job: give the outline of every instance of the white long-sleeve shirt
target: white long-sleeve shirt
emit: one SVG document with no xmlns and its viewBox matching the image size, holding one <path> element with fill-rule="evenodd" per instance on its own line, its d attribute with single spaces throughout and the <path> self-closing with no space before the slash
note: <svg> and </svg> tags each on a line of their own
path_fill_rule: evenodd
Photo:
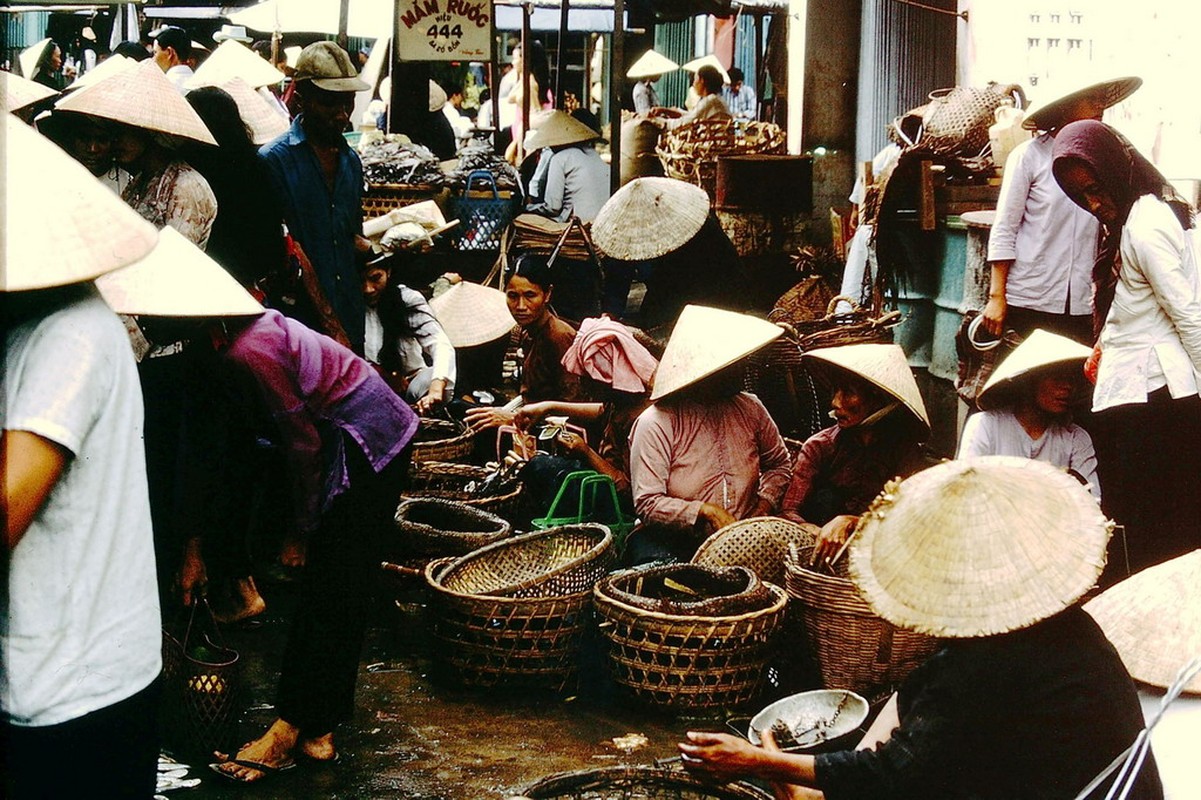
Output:
<svg viewBox="0 0 1201 800">
<path fill-rule="evenodd" d="M 1125 404 L 1145 402 L 1148 394 L 1167 385 L 1173 399 L 1197 394 L 1201 378 L 1201 283 L 1192 236 L 1195 232 L 1185 232 L 1169 206 L 1150 194 L 1135 200 L 1124 226 L 1120 243 L 1121 266 L 1113 302 L 1100 336 L 1101 358 L 1093 402 L 1094 411 Z"/>
<path fill-rule="evenodd" d="M 1094 217 L 1071 201 L 1058 185 L 1051 171 L 1053 135 L 1046 133 L 1016 146 L 1007 160 L 994 223 L 989 236 L 988 261 L 1014 261 L 1007 276 L 1006 297 L 1007 304 L 1025 309 L 1060 314 L 1087 315 L 1091 313 L 1091 273 L 1097 254 L 1099 225 Z"/>
<path fill-rule="evenodd" d="M 1088 483 L 1090 491 L 1099 500 L 1101 496 L 1097 473 L 1097 459 L 1091 437 L 1084 429 L 1073 423 L 1052 425 L 1037 439 L 1030 436 L 1012 411 L 997 409 L 977 413 L 969 417 L 964 428 L 957 458 L 996 455 L 1020 457 L 1041 461 L 1076 472 Z"/>
</svg>

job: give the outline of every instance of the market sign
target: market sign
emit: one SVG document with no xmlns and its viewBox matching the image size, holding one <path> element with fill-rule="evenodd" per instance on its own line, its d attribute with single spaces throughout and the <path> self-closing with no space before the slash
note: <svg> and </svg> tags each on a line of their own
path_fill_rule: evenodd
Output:
<svg viewBox="0 0 1201 800">
<path fill-rule="evenodd" d="M 490 59 L 493 13 L 492 0 L 397 0 L 396 46 L 399 59 L 405 61 L 485 61 Z"/>
</svg>

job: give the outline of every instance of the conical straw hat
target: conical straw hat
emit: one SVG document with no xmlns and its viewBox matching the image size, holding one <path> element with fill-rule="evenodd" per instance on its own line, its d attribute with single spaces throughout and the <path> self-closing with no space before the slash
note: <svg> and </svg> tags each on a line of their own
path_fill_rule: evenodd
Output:
<svg viewBox="0 0 1201 800">
<path fill-rule="evenodd" d="M 51 45 L 52 39 L 46 38 L 22 50 L 18 57 L 21 73 L 27 79 L 32 80 L 37 76 L 38 65 L 47 50 Z"/>
<path fill-rule="evenodd" d="M 442 110 L 448 100 L 445 90 L 436 82 L 429 79 L 428 102 L 428 112 L 433 113 Z"/>
<path fill-rule="evenodd" d="M 857 344 L 811 350 L 803 355 L 808 358 L 839 367 L 857 375 L 901 402 L 929 428 L 930 423 L 928 414 L 912 372 L 901 347 L 895 344 Z"/>
<path fill-rule="evenodd" d="M 651 400 L 656 401 L 715 373 L 768 344 L 783 333 L 780 327 L 764 320 L 735 312 L 698 305 L 687 305 L 681 313 L 666 347 L 654 383 Z"/>
<path fill-rule="evenodd" d="M 682 65 L 682 69 L 694 73 L 699 71 L 702 66 L 711 66 L 718 70 L 722 77 L 724 83 L 729 84 L 730 82 L 729 74 L 716 56 L 712 54 L 711 54 L 694 59 Z"/>
<path fill-rule="evenodd" d="M 1034 109 L 1023 119 L 1023 127 L 1030 130 L 1054 130 L 1074 120 L 1067 118 L 1067 114 L 1071 112 L 1079 102 L 1091 97 L 1096 97 L 1101 100 L 1105 108 L 1109 108 L 1130 96 L 1142 85 L 1142 79 L 1138 77 L 1124 77 L 1091 85 L 1065 95 Z"/>
<path fill-rule="evenodd" d="M 131 70 L 123 70 L 79 91 L 67 95 L 56 103 L 57 108 L 109 119 L 145 129 L 216 145 L 215 140 L 200 118 L 183 97 L 171 84 L 153 59 L 147 59 Z"/>
<path fill-rule="evenodd" d="M 526 144 L 527 149 L 533 151 L 548 147 L 555 147 L 592 141 L 600 138 L 600 134 L 564 111 L 553 111 L 528 138 Z"/>
<path fill-rule="evenodd" d="M 234 39 L 227 39 L 220 44 L 200 66 L 195 73 L 185 84 L 189 89 L 204 86 L 222 86 L 234 78 L 240 78 L 253 88 L 280 83 L 285 75 L 245 45 Z"/>
<path fill-rule="evenodd" d="M 262 145 L 272 141 L 290 129 L 290 124 L 287 118 L 256 91 L 240 78 L 234 78 L 218 87 L 228 93 L 237 105 L 239 114 L 251 133 L 253 144 Z"/>
<path fill-rule="evenodd" d="M 1015 381 L 1042 367 L 1073 362 L 1083 363 L 1092 354 L 1089 348 L 1071 339 L 1037 328 L 1003 361 L 998 365 L 977 397 L 977 404 L 982 411 L 995 407 L 1004 400 L 1006 393 L 1013 388 Z"/>
<path fill-rule="evenodd" d="M 96 284 L 103 298 L 114 311 L 124 314 L 181 317 L 247 316 L 263 313 L 263 308 L 225 269 L 173 228 L 166 227 L 161 230 L 157 246 L 144 258 L 132 265 L 98 278 Z"/>
<path fill-rule="evenodd" d="M 119 54 L 115 54 L 110 56 L 94 68 L 83 74 L 69 85 L 65 91 L 75 91 L 97 83 L 112 75 L 122 71 L 134 69 L 139 62 Z"/>
<path fill-rule="evenodd" d="M 4 112 L 12 112 L 33 104 L 58 94 L 55 90 L 36 82 L 6 71 L 0 71 L 0 95 L 3 95 Z"/>
<path fill-rule="evenodd" d="M 1177 672 L 1192 659 L 1201 656 L 1201 549 L 1144 570 L 1112 587 L 1085 605 L 1116 649 L 1132 677 L 1144 683 L 1164 688 L 1170 687 L 1175 681 Z M 1201 675 L 1196 675 L 1187 685 L 1185 691 L 1201 695 Z"/>
<path fill-rule="evenodd" d="M 918 473 L 898 484 L 889 483 L 861 520 L 850 550 L 850 572 L 864 598 L 881 617 L 899 626 L 938 637 L 975 637 L 993 635 L 1023 628 L 1067 608 L 1094 585 L 1105 564 L 1106 547 L 1112 527 L 1087 489 L 1064 471 L 1048 463 L 1013 457 L 990 456 L 945 462 Z"/>
<path fill-rule="evenodd" d="M 3 252 L 0 261 L 0 291 L 9 292 L 47 288 L 85 281 L 132 263 L 151 251 L 159 233 L 70 156 L 12 115 L 6 115 L 3 154 L 4 229 Z"/>
<path fill-rule="evenodd" d="M 703 189 L 680 180 L 660 177 L 636 178 L 622 187 L 604 203 L 592 225 L 592 236 L 595 245 L 610 258 L 632 261 L 640 261 L 659 257 L 679 248 L 696 236 L 708 218 L 710 209 L 709 197 Z"/>
<path fill-rule="evenodd" d="M 431 309 L 454 347 L 471 347 L 495 340 L 509 333 L 516 325 L 509 311 L 505 295 L 497 289 L 463 281 L 430 301 Z"/>
<path fill-rule="evenodd" d="M 627 72 L 627 78 L 637 79 L 662 75 L 679 69 L 679 64 L 651 49 L 641 56 Z"/>
</svg>

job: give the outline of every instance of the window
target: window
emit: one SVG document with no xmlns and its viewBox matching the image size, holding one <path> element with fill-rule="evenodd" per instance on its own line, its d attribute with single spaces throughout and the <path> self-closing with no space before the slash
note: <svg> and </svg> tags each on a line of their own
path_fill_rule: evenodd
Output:
<svg viewBox="0 0 1201 800">
<path fill-rule="evenodd" d="M 1039 47 L 1040 43 L 1040 39 L 1037 37 L 1028 38 L 1028 49 L 1035 49 Z"/>
<path fill-rule="evenodd" d="M 1031 13 L 1029 17 L 1030 22 L 1035 24 L 1039 23 L 1041 19 L 1040 15 L 1036 13 Z"/>
<path fill-rule="evenodd" d="M 1047 43 L 1048 48 L 1051 49 L 1058 48 L 1060 42 L 1060 38 L 1048 38 Z"/>
<path fill-rule="evenodd" d="M 1060 21 L 1060 14 L 1054 13 L 1050 15 L 1050 20 L 1052 24 L 1058 24 Z"/>
<path fill-rule="evenodd" d="M 1069 12 L 1069 19 L 1072 24 L 1082 24 L 1082 13 L 1078 12 Z"/>
<path fill-rule="evenodd" d="M 1068 50 L 1077 50 L 1081 48 L 1082 43 L 1082 39 L 1071 39 L 1070 37 L 1067 41 Z"/>
</svg>

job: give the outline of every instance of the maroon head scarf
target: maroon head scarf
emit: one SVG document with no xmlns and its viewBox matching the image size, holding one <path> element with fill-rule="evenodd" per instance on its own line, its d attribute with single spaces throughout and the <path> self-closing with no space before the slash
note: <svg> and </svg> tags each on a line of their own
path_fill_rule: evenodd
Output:
<svg viewBox="0 0 1201 800">
<path fill-rule="evenodd" d="M 1181 198 L 1154 165 L 1141 155 L 1122 134 L 1104 123 L 1093 120 L 1080 120 L 1064 126 L 1054 138 L 1052 172 L 1062 187 L 1062 174 L 1069 161 L 1081 162 L 1095 175 L 1099 183 L 1116 205 L 1120 222 L 1111 226 L 1102 225 L 1102 238 L 1093 271 L 1094 306 L 1093 311 L 1094 334 L 1098 335 L 1112 303 L 1120 267 L 1119 246 L 1123 227 L 1134 202 L 1144 194 L 1152 194 L 1170 206 L 1185 229 L 1192 228 L 1192 211 L 1188 203 Z M 1079 198 L 1072 197 L 1073 201 L 1084 207 Z"/>
</svg>

